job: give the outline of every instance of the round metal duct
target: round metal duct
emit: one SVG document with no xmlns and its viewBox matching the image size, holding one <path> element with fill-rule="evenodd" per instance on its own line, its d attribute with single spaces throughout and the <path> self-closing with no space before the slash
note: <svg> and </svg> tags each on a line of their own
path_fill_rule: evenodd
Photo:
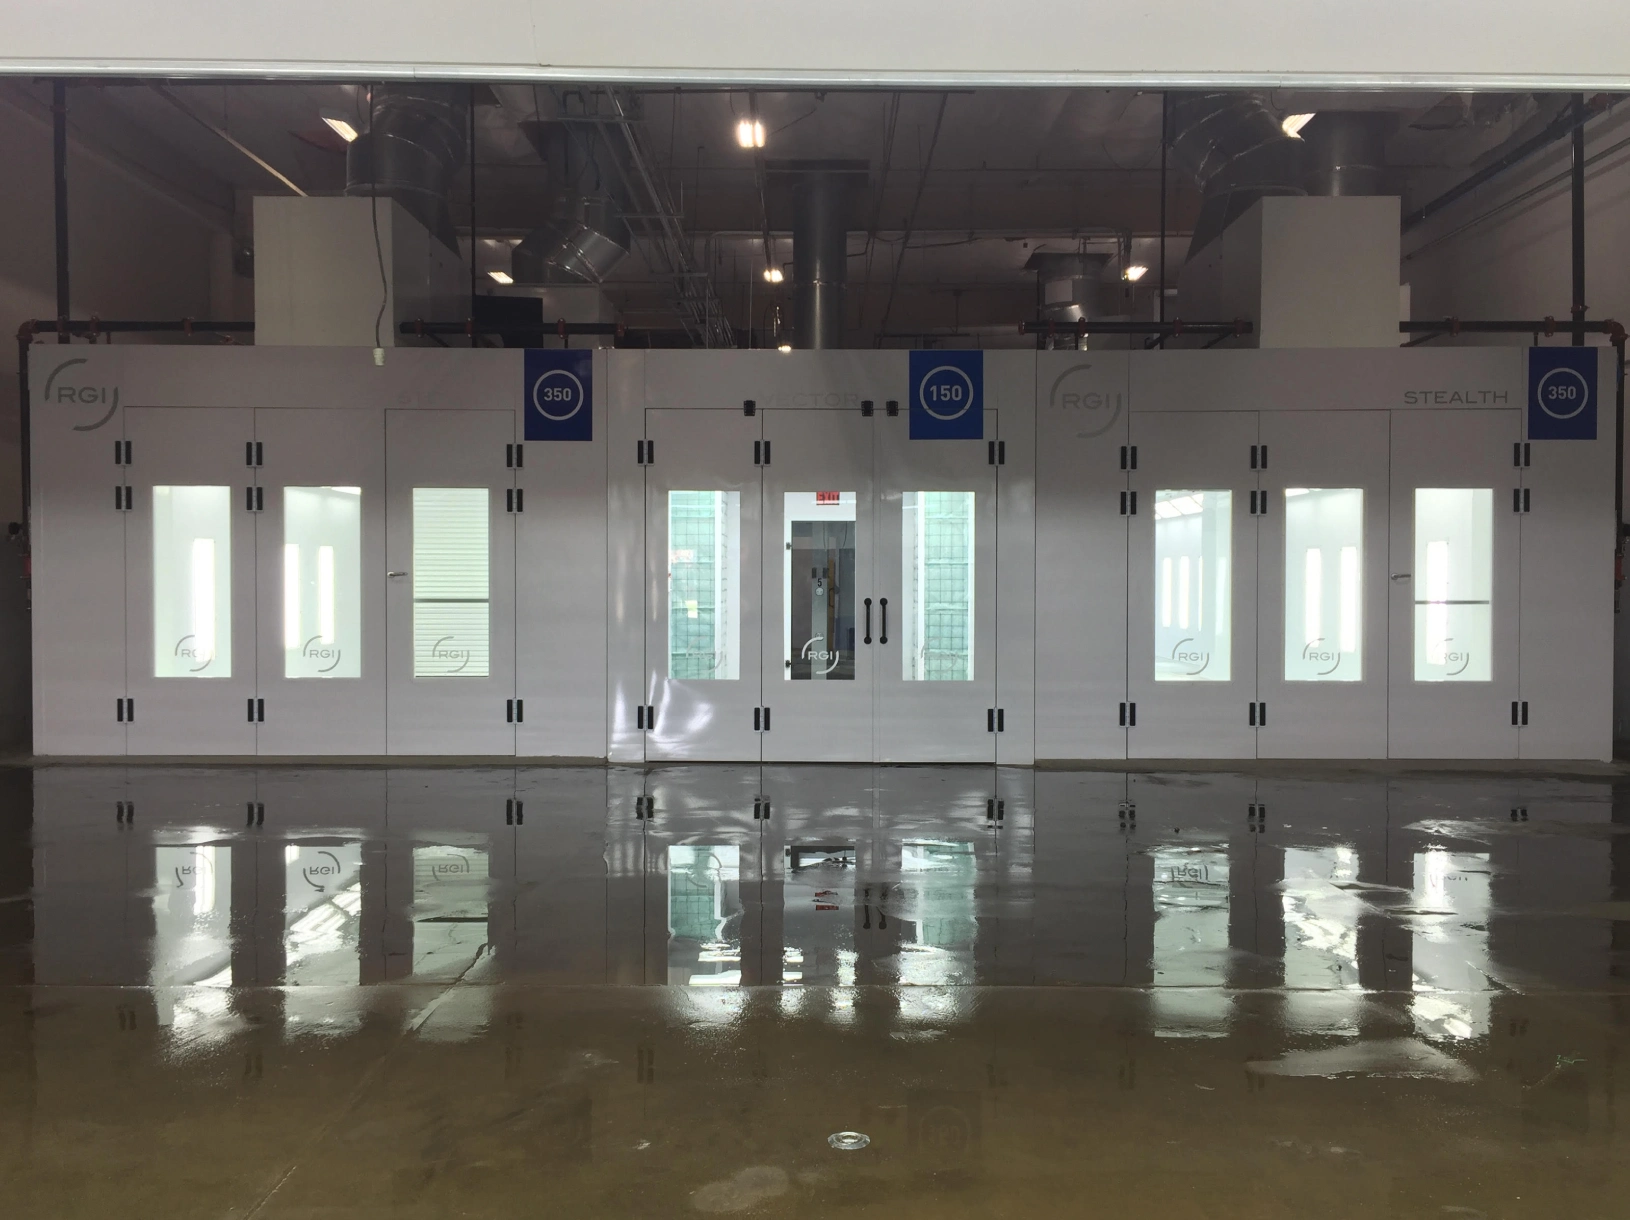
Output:
<svg viewBox="0 0 1630 1220">
<path fill-rule="evenodd" d="M 630 250 L 631 233 L 613 201 L 607 197 L 566 194 L 555 197 L 547 221 L 528 234 L 512 251 L 512 277 L 519 283 L 599 283 Z"/>
</svg>

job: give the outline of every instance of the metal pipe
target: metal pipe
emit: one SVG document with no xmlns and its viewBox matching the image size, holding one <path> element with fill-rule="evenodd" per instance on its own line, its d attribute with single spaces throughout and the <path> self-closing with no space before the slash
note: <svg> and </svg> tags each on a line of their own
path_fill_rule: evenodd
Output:
<svg viewBox="0 0 1630 1220">
<path fill-rule="evenodd" d="M 794 277 L 795 348 L 814 350 L 842 347 L 844 340 L 848 194 L 846 176 L 833 171 L 811 170 L 800 173 L 794 191 L 793 251 Z"/>
<path fill-rule="evenodd" d="M 405 336 L 434 337 L 444 335 L 481 335 L 516 334 L 546 338 L 580 335 L 592 335 L 624 337 L 631 332 L 620 322 L 547 322 L 532 324 L 477 324 L 472 321 L 454 322 L 434 322 L 423 320 L 403 321 L 399 326 L 399 333 Z"/>
<path fill-rule="evenodd" d="M 1400 322 L 1400 333 L 1413 334 L 1505 333 L 1551 335 L 1570 329 L 1570 324 L 1558 321 L 1555 317 L 1533 320 L 1469 320 L 1450 317 L 1434 320 L 1416 320 Z M 1579 324 L 1586 333 L 1605 334 L 1616 338 L 1625 334 L 1625 327 L 1613 318 L 1594 321 L 1583 321 Z"/>
<path fill-rule="evenodd" d="M 1166 322 L 1168 169 L 1170 141 L 1170 111 L 1169 92 L 1162 90 L 1162 116 L 1159 215 L 1159 253 L 1158 320 L 1162 325 Z M 1162 335 L 1161 346 L 1165 342 Z"/>
<path fill-rule="evenodd" d="M 1539 133 L 1442 194 L 1404 217 L 1401 229 L 1406 233 L 1439 211 L 1474 191 L 1479 187 L 1569 134 L 1608 106 L 1608 94 L 1598 94 L 1584 103 L 1583 110 L 1568 107 Z"/>
<path fill-rule="evenodd" d="M 472 83 L 469 87 L 469 113 L 468 146 L 469 184 L 470 294 L 469 316 L 473 319 L 475 315 L 478 278 L 477 261 L 476 197 L 476 86 Z M 472 329 L 469 339 L 471 348 L 477 346 L 477 338 Z"/>
<path fill-rule="evenodd" d="M 1024 335 L 1074 335 L 1081 337 L 1092 334 L 1153 335 L 1175 336 L 1182 335 L 1209 335 L 1231 336 L 1251 334 L 1254 326 L 1249 319 L 1241 318 L 1226 322 L 1189 322 L 1176 318 L 1170 322 L 1151 322 L 1083 319 L 1075 322 L 1046 320 L 1022 321 L 1019 325 L 1019 332 Z"/>
<path fill-rule="evenodd" d="M 1573 346 L 1584 346 L 1585 334 L 1580 325 L 1584 320 L 1586 311 L 1585 296 L 1585 101 L 1583 93 L 1574 95 L 1573 110 L 1578 120 L 1572 131 L 1571 235 L 1572 249 L 1572 311 L 1574 323 Z"/>
<path fill-rule="evenodd" d="M 53 82 L 53 156 L 56 296 L 56 312 L 59 320 L 66 319 L 71 311 L 69 268 L 68 202 L 66 168 L 67 138 L 66 83 L 60 79 Z M 59 337 L 59 343 L 68 343 L 68 336 L 63 332 Z"/>
</svg>

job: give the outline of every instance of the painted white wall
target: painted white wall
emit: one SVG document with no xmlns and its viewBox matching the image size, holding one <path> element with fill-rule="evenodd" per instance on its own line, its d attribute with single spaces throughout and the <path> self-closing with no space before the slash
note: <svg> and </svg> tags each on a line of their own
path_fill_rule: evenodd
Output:
<svg viewBox="0 0 1630 1220">
<path fill-rule="evenodd" d="M 491 0 L 475 11 L 434 0 L 249 0 L 224 8 L 195 0 L 141 6 L 112 0 L 82 0 L 74 5 L 36 5 L 8 31 L 0 72 L 27 74 L 242 74 L 375 79 L 410 76 L 661 81 L 1081 84 L 1228 87 L 1250 85 L 1446 88 L 1625 88 L 1630 76 L 1621 48 L 1630 32 L 1630 10 L 1619 0 L 1553 0 L 1539 21 L 1530 0 L 1365 0 L 1364 4 L 1308 3 L 1288 11 L 1282 0 L 1235 0 L 1230 5 L 1135 5 L 1103 0 L 1035 0 L 1020 13 L 981 3 L 944 4 L 941 0 L 817 0 L 796 6 L 722 0 L 703 6 L 648 0 L 593 7 L 561 0 Z"/>
<path fill-rule="evenodd" d="M 183 202 L 93 138 L 85 139 L 74 121 L 74 103 L 70 99 L 69 182 L 70 274 L 75 317 L 134 318 L 207 317 L 211 308 L 210 252 L 216 236 L 229 238 L 230 213 L 198 198 Z M 0 524 L 21 519 L 17 346 L 11 341 L 22 321 L 56 315 L 51 121 L 48 106 L 41 106 L 38 89 L 0 88 L 0 164 L 5 166 L 6 189 L 0 191 L 0 329 L 7 339 L 0 347 Z M 0 538 L 0 642 L 0 730 L 0 749 L 23 746 L 28 700 L 27 649 L 19 644 L 28 638 L 20 548 Z"/>
</svg>

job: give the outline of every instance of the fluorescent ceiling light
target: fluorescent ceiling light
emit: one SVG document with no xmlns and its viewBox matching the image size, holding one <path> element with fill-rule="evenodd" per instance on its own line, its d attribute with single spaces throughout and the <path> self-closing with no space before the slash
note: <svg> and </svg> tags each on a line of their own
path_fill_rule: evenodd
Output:
<svg viewBox="0 0 1630 1220">
<path fill-rule="evenodd" d="M 1286 116 L 1282 122 L 1282 128 L 1287 136 L 1298 138 L 1301 130 L 1315 115 L 1311 112 Z"/>
<path fill-rule="evenodd" d="M 736 137 L 739 145 L 743 148 L 762 148 L 765 144 L 765 130 L 762 121 L 752 118 L 746 118 L 739 121 L 736 128 Z"/>
<path fill-rule="evenodd" d="M 767 282 L 774 283 L 781 283 L 784 279 L 784 272 L 778 267 L 766 267 L 763 273 L 763 277 Z"/>
<path fill-rule="evenodd" d="M 487 273 L 497 284 L 508 285 L 513 283 L 513 277 L 508 273 L 501 270 L 492 270 Z"/>
<path fill-rule="evenodd" d="M 791 345 L 786 343 L 784 343 L 778 346 L 778 351 L 784 353 L 790 353 L 793 349 Z"/>
<path fill-rule="evenodd" d="M 349 143 L 357 139 L 359 133 L 353 123 L 337 111 L 326 110 L 321 113 L 322 121 L 345 141 Z"/>
<path fill-rule="evenodd" d="M 1124 278 L 1128 281 L 1132 282 L 1136 282 L 1142 278 L 1147 273 L 1148 269 L 1147 265 L 1137 264 L 1133 264 L 1126 267 L 1123 273 Z"/>
</svg>

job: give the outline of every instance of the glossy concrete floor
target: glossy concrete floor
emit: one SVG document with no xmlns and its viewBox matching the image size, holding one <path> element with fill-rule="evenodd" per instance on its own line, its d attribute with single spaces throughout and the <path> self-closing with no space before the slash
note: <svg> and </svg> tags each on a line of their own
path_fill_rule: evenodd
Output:
<svg viewBox="0 0 1630 1220">
<path fill-rule="evenodd" d="M 1630 793 L 1612 779 L 1485 774 L 996 772 L 975 768 L 690 768 L 651 771 L 63 768 L 0 773 L 0 1214 L 10 1217 L 1012 1216 L 1307 1217 L 1622 1217 L 1630 1183 L 1616 1102 L 1630 1052 Z M 830 1146 L 840 1131 L 869 1137 L 854 1151 Z"/>
</svg>

